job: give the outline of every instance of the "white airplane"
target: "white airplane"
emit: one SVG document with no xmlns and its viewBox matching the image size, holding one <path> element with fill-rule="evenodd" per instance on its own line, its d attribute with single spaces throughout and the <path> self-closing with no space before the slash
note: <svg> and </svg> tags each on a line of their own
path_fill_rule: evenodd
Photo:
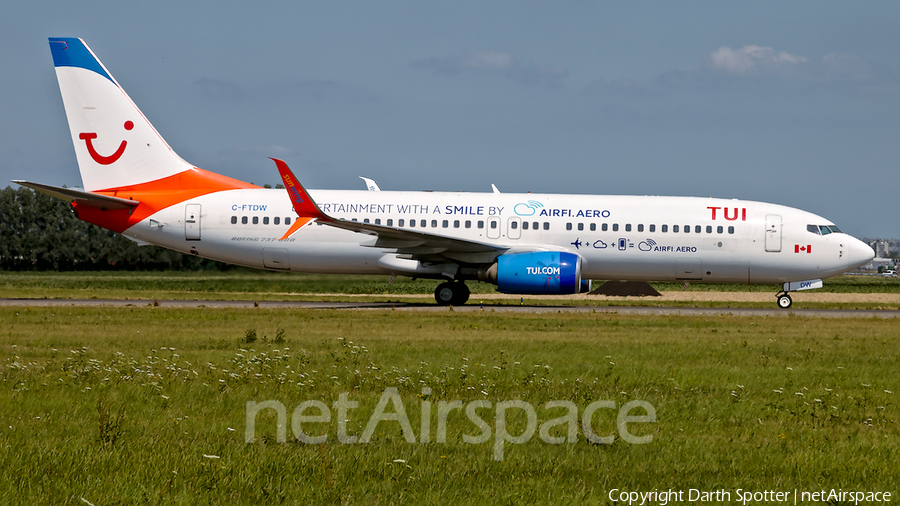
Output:
<svg viewBox="0 0 900 506">
<path fill-rule="evenodd" d="M 267 189 L 192 166 L 171 149 L 85 43 L 79 38 L 50 38 L 50 45 L 84 188 L 80 191 L 24 181 L 14 182 L 69 201 L 80 219 L 116 231 L 134 240 L 229 263 L 264 269 L 296 272 L 399 275 L 446 280 L 434 292 L 438 304 L 463 305 L 470 295 L 465 281 L 493 282 L 502 293 L 554 295 L 589 291 L 591 279 L 766 284 L 783 283 L 783 290 L 776 295 L 778 307 L 787 308 L 793 303 L 788 292 L 821 287 L 823 278 L 838 275 L 868 262 L 875 254 L 868 245 L 842 232 L 828 219 L 798 209 L 754 201 L 683 197 L 534 194 L 493 193 L 305 190 L 283 161 L 275 160 L 287 188 Z"/>
</svg>

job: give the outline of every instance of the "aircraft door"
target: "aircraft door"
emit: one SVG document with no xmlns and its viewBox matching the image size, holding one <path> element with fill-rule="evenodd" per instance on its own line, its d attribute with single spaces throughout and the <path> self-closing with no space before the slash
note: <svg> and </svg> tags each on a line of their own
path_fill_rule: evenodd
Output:
<svg viewBox="0 0 900 506">
<path fill-rule="evenodd" d="M 490 216 L 487 221 L 486 225 L 487 227 L 486 234 L 487 238 L 494 239 L 499 239 L 501 232 L 501 221 L 499 217 L 495 216 Z"/>
<path fill-rule="evenodd" d="M 765 251 L 768 252 L 780 252 L 782 248 L 782 217 L 779 215 L 766 215 L 766 228 Z"/>
<path fill-rule="evenodd" d="M 519 239 L 521 236 L 521 219 L 518 217 L 510 217 L 508 221 L 507 236 L 510 239 Z"/>
<path fill-rule="evenodd" d="M 201 204 L 187 204 L 185 208 L 185 239 L 191 241 L 197 241 L 201 240 Z"/>
</svg>

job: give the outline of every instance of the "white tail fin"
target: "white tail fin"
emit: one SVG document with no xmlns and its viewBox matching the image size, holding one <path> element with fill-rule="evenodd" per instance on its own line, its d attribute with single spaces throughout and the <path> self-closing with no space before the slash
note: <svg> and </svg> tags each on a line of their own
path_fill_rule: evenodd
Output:
<svg viewBox="0 0 900 506">
<path fill-rule="evenodd" d="M 80 38 L 49 38 L 50 46 L 67 117 L 85 190 L 94 191 L 119 188 L 157 180 L 190 170 L 194 167 L 181 159 L 167 144 L 86 44 Z"/>
</svg>

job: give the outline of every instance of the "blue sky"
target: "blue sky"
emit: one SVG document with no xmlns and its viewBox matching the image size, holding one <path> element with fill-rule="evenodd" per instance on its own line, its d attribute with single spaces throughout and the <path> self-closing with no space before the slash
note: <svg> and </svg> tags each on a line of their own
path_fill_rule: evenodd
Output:
<svg viewBox="0 0 900 506">
<path fill-rule="evenodd" d="M 504 192 L 682 195 L 753 199 L 802 208 L 823 215 L 856 236 L 899 237 L 900 131 L 900 3 L 894 2 L 419 2 L 133 2 L 110 1 L 48 2 L 39 0 L 5 5 L 0 30 L 3 43 L 0 112 L 0 177 L 74 186 L 80 183 L 47 42 L 49 36 L 82 36 L 177 153 L 196 166 L 260 184 L 279 182 L 269 156 L 283 157 L 310 188 L 363 189 L 359 175 L 375 178 L 383 189 L 489 191 L 493 182 Z"/>
</svg>

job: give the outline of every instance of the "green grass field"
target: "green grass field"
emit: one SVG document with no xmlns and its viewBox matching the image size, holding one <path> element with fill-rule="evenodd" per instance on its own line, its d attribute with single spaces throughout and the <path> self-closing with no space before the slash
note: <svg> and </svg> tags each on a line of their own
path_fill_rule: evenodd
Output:
<svg viewBox="0 0 900 506">
<path fill-rule="evenodd" d="M 600 314 L 530 314 L 384 311 L 167 309 L 146 306 L 129 308 L 0 308 L 0 461 L 0 504 L 312 504 L 450 504 L 607 503 L 610 490 L 798 490 L 844 489 L 900 492 L 897 362 L 900 327 L 891 320 L 712 317 L 636 317 Z M 367 444 L 339 443 L 337 409 L 331 409 L 331 422 L 302 425 L 309 435 L 328 435 L 326 444 L 298 443 L 289 417 L 301 402 L 318 399 L 330 409 L 343 393 L 360 405 L 347 414 L 346 433 L 360 436 L 386 388 L 397 388 L 417 443 L 406 442 L 400 422 L 382 421 Z M 563 408 L 543 409 L 551 399 L 575 403 L 579 417 L 594 400 L 612 401 L 617 409 L 630 400 L 644 400 L 656 409 L 656 422 L 629 425 L 632 435 L 653 437 L 648 444 L 632 444 L 619 437 L 614 409 L 598 409 L 590 430 L 614 438 L 612 444 L 591 444 L 577 423 L 577 442 L 548 445 L 538 434 L 543 423 L 566 414 Z M 492 436 L 478 445 L 464 442 L 463 435 L 478 436 L 483 430 L 458 410 L 446 416 L 447 442 L 436 443 L 438 403 L 523 400 L 536 407 L 539 428 L 526 444 L 505 444 L 503 460 L 495 460 L 495 409 L 478 410 Z M 279 401 L 287 409 L 287 443 L 279 443 L 274 409 L 259 413 L 252 443 L 245 443 L 247 402 Z M 527 430 L 524 411 L 512 409 L 505 416 L 510 435 Z M 430 442 L 420 443 L 422 402 L 431 403 Z M 566 436 L 565 425 L 553 428 L 547 436 Z"/>
<path fill-rule="evenodd" d="M 243 269 L 224 272 L 0 272 L 0 298 L 13 298 L 144 299 L 279 300 L 331 300 L 336 298 L 317 294 L 354 295 L 359 300 L 387 300 L 430 301 L 438 281 L 398 278 L 391 284 L 387 276 L 343 276 L 282 273 Z M 808 293 L 900 293 L 900 279 L 889 279 L 871 276 L 840 276 L 825 281 L 824 288 Z M 774 296 L 781 287 L 774 285 L 730 285 L 693 283 L 687 289 L 696 292 L 755 292 L 772 294 L 772 302 L 745 302 L 744 307 L 774 307 Z M 587 300 L 575 301 L 565 298 L 525 296 L 531 303 L 599 305 L 660 305 L 653 297 L 647 297 L 613 301 Z M 879 303 L 816 303 L 801 303 L 797 307 L 820 308 L 897 309 L 896 305 L 889 306 Z M 469 303 L 477 303 L 479 294 L 497 294 L 493 285 L 477 282 L 468 282 L 472 295 Z M 718 302 L 688 302 L 666 301 L 666 306 L 728 306 Z M 651 283 L 658 291 L 682 291 L 683 285 L 679 283 Z M 517 304 L 519 299 L 491 300 L 490 304 Z"/>
</svg>

